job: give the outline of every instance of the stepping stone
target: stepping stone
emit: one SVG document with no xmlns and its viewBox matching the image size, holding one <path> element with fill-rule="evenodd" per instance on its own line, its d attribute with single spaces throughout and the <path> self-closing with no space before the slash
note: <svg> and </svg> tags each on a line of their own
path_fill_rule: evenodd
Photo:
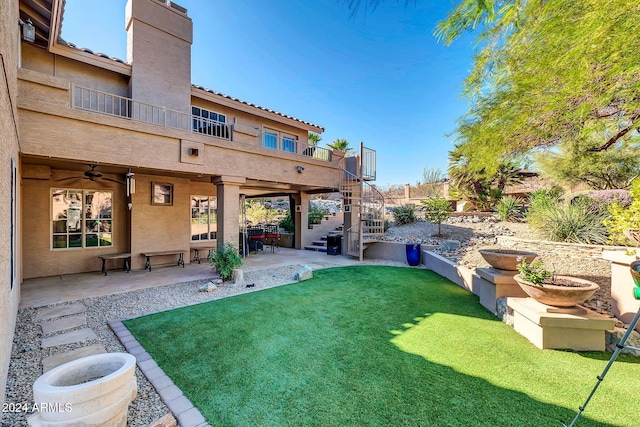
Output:
<svg viewBox="0 0 640 427">
<path fill-rule="evenodd" d="M 47 320 L 55 318 L 60 317 L 86 312 L 86 306 L 80 302 L 75 304 L 65 305 L 60 305 L 46 308 L 39 310 L 35 317 L 35 321 L 42 320 Z"/>
<path fill-rule="evenodd" d="M 41 326 L 44 335 L 48 335 L 65 330 L 79 327 L 85 325 L 86 321 L 86 314 L 77 314 L 42 323 Z"/>
<path fill-rule="evenodd" d="M 101 344 L 94 344 L 89 346 L 63 353 L 50 356 L 42 360 L 43 372 L 44 373 L 56 367 L 73 360 L 92 355 L 106 353 L 105 347 Z"/>
<path fill-rule="evenodd" d="M 42 348 L 46 348 L 85 341 L 98 338 L 91 328 L 83 328 L 51 337 L 49 338 L 43 338 L 41 346 Z"/>
</svg>

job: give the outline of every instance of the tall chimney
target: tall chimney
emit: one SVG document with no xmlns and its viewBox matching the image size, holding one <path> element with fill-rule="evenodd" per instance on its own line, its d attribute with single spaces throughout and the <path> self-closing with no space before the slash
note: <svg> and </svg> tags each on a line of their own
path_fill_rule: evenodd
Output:
<svg viewBox="0 0 640 427">
<path fill-rule="evenodd" d="M 188 17 L 186 9 L 170 1 L 152 0 L 128 0 L 126 7 L 127 58 L 132 67 L 132 75 L 130 81 L 130 97 L 136 101 L 140 101 L 187 113 L 190 113 L 191 69 L 191 49 L 193 30 L 192 20 Z"/>
</svg>

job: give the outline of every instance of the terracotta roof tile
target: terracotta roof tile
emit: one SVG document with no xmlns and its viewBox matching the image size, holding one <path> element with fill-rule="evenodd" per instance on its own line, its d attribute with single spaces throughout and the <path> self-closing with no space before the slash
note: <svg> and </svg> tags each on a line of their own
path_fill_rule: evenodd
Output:
<svg viewBox="0 0 640 427">
<path fill-rule="evenodd" d="M 192 85 L 192 87 L 196 88 L 215 95 L 256 108 L 290 119 L 304 124 L 322 129 L 324 131 L 323 127 L 294 117 L 286 114 L 282 113 L 245 101 L 212 90 L 199 85 Z"/>
</svg>

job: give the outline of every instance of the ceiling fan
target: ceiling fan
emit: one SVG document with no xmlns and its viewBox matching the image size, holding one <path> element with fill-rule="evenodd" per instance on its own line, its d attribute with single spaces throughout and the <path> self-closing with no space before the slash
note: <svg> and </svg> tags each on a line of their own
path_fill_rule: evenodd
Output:
<svg viewBox="0 0 640 427">
<path fill-rule="evenodd" d="M 95 182 L 99 179 L 109 181 L 115 182 L 119 184 L 125 184 L 124 182 L 112 178 L 104 177 L 102 173 L 96 170 L 98 164 L 89 164 L 89 170 L 83 171 L 84 178 L 88 179 Z M 77 176 L 70 177 L 62 178 L 55 181 L 59 181 L 76 180 L 82 177 Z"/>
</svg>

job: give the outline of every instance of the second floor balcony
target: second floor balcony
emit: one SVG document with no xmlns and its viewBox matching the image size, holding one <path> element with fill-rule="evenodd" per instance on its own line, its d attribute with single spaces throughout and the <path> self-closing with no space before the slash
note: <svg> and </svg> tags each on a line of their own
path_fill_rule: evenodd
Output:
<svg viewBox="0 0 640 427">
<path fill-rule="evenodd" d="M 228 123 L 225 115 L 217 115 L 213 118 L 204 116 L 198 107 L 192 107 L 192 114 L 174 110 L 125 97 L 80 86 L 72 85 L 71 90 L 71 108 L 83 110 L 163 127 L 185 131 L 233 142 L 235 123 Z M 254 128 L 257 144 L 265 148 L 277 150 L 288 153 L 296 154 L 328 162 L 332 162 L 332 151 L 324 147 L 310 146 L 305 143 L 300 143 L 297 137 L 278 132 L 264 129 L 258 126 Z"/>
</svg>

